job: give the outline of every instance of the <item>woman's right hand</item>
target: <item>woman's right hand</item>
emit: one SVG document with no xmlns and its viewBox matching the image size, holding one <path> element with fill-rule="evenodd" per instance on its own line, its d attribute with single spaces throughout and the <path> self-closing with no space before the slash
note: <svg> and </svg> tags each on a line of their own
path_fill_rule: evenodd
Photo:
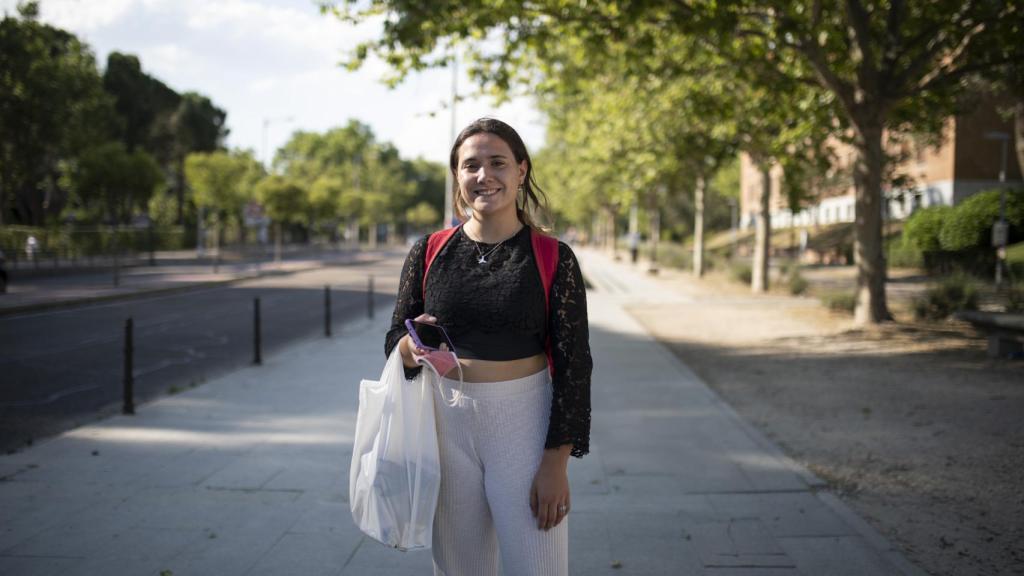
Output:
<svg viewBox="0 0 1024 576">
<path fill-rule="evenodd" d="M 399 342 L 399 348 L 402 358 L 404 366 L 408 368 L 414 368 L 418 366 L 416 361 L 417 357 L 426 355 L 428 351 L 415 345 L 410 335 L 407 333 Z M 437 324 L 437 318 L 428 314 L 424 313 L 413 319 L 414 322 L 419 322 L 429 324 Z"/>
</svg>

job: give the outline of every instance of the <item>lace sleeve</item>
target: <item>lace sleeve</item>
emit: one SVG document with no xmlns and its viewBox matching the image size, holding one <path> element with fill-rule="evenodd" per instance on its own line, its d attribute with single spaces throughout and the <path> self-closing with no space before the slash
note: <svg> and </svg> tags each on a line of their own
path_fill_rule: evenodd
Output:
<svg viewBox="0 0 1024 576">
<path fill-rule="evenodd" d="M 590 388 L 593 363 L 590 350 L 585 286 L 579 265 L 570 247 L 559 242 L 559 257 L 555 277 L 551 288 L 548 332 L 551 338 L 553 371 L 553 395 L 550 421 L 545 448 L 553 448 L 572 443 L 571 456 L 581 457 L 589 452 L 589 441 L 591 414 Z"/>
<path fill-rule="evenodd" d="M 399 341 L 408 332 L 403 322 L 409 318 L 414 318 L 424 312 L 423 285 L 423 279 L 425 255 L 428 237 L 424 235 L 410 250 L 402 269 L 398 293 L 395 307 L 390 328 L 386 335 L 385 346 L 385 352 L 386 356 L 390 355 Z M 405 376 L 410 379 L 416 376 L 422 368 L 405 368 Z"/>
</svg>

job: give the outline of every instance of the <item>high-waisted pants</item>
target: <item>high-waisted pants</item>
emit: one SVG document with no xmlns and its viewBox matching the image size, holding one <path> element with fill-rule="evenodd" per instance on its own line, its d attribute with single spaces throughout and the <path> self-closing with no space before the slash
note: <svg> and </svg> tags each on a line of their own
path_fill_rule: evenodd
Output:
<svg viewBox="0 0 1024 576">
<path fill-rule="evenodd" d="M 465 384 L 457 405 L 453 407 L 442 401 L 436 388 L 435 395 L 441 466 L 441 487 L 433 529 L 434 576 L 498 576 L 500 558 L 502 576 L 568 576 L 568 518 L 548 531 L 540 530 L 530 507 L 530 489 L 542 457 L 551 408 L 551 387 L 549 373 L 547 369 L 534 375 L 507 381 Z M 446 378 L 441 380 L 445 395 L 450 400 L 459 383 Z"/>
</svg>

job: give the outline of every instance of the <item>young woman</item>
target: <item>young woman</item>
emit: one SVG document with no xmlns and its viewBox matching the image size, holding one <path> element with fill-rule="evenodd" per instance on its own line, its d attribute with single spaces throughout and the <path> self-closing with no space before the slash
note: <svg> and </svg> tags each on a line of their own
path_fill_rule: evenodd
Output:
<svg viewBox="0 0 1024 576">
<path fill-rule="evenodd" d="M 450 168 L 456 180 L 455 212 L 463 222 L 426 265 L 429 236 L 414 244 L 403 267 L 398 298 L 386 344 L 388 355 L 397 345 L 410 377 L 418 370 L 414 356 L 426 353 L 412 342 L 403 323 L 407 318 L 441 325 L 448 333 L 463 370 L 465 386 L 456 407 L 436 401 L 442 481 L 433 534 L 434 574 L 448 576 L 497 576 L 500 561 L 504 576 L 566 576 L 568 572 L 568 526 L 566 520 L 571 504 L 567 467 L 570 455 L 581 457 L 589 451 L 591 361 L 584 282 L 576 259 L 568 245 L 547 240 L 557 251 L 557 262 L 546 299 L 533 237 L 542 233 L 534 223 L 543 195 L 533 179 L 531 160 L 519 135 L 504 122 L 484 118 L 462 130 L 451 149 Z M 442 378 L 447 398 L 460 383 Z"/>
</svg>

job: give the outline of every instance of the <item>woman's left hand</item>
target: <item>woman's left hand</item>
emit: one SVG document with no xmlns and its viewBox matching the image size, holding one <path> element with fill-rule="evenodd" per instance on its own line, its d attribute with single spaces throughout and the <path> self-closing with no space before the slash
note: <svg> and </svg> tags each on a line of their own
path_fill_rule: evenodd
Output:
<svg viewBox="0 0 1024 576">
<path fill-rule="evenodd" d="M 571 502 L 567 468 L 571 446 L 564 446 L 557 449 L 545 449 L 541 463 L 532 484 L 530 494 L 530 506 L 534 517 L 538 519 L 538 528 L 546 531 L 560 524 L 571 508 Z"/>
</svg>

